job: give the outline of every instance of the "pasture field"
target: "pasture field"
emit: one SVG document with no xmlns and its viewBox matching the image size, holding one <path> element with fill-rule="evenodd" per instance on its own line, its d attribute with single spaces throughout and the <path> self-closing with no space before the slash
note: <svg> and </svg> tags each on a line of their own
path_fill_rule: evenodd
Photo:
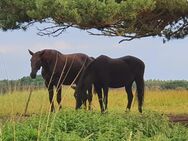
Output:
<svg viewBox="0 0 188 141">
<path fill-rule="evenodd" d="M 138 141 L 142 140 L 171 141 L 171 140 L 178 141 L 186 141 L 188 138 L 188 128 L 180 124 L 174 124 L 169 122 L 166 116 L 167 114 L 180 115 L 188 115 L 188 91 L 184 90 L 146 90 L 143 110 L 143 114 L 139 114 L 137 108 L 137 103 L 136 98 L 134 99 L 131 112 L 126 113 L 125 109 L 127 102 L 127 98 L 124 89 L 118 89 L 110 90 L 109 95 L 108 113 L 103 115 L 100 114 L 99 104 L 96 95 L 94 95 L 92 107 L 94 108 L 92 112 L 82 110 L 74 111 L 75 103 L 72 89 L 64 88 L 62 101 L 63 109 L 62 111 L 51 114 L 49 112 L 49 105 L 48 94 L 46 90 L 41 90 L 33 91 L 29 104 L 27 112 L 27 116 L 22 116 L 29 94 L 27 91 L 19 92 L 19 91 L 4 95 L 0 95 L 0 140 L 53 140 L 77 141 L 88 140 L 100 140 L 98 141 L 119 140 Z"/>
<path fill-rule="evenodd" d="M 146 90 L 143 111 L 154 111 L 167 114 L 188 114 L 188 91 L 186 90 Z M 12 115 L 21 114 L 24 112 L 25 107 L 29 94 L 30 93 L 26 91 L 20 92 L 18 91 L 13 93 L 2 95 L 0 95 L 0 116 L 8 116 Z M 31 97 L 28 108 L 28 114 L 34 114 L 32 113 L 38 114 L 41 112 L 48 112 L 49 106 L 48 94 L 47 90 L 43 89 L 41 90 L 33 91 Z M 127 96 L 124 90 L 125 89 L 113 89 L 109 91 L 109 98 L 108 111 L 111 112 L 119 112 L 121 113 L 125 111 L 127 103 Z M 74 108 L 75 106 L 75 100 L 73 96 L 73 90 L 65 87 L 65 89 L 63 89 L 62 96 L 62 102 L 63 108 Z M 97 95 L 94 95 L 93 98 L 92 108 L 95 110 L 99 111 L 99 105 Z M 134 95 L 135 99 L 133 101 L 131 112 L 138 112 L 137 109 L 137 101 L 135 96 Z M 55 97 L 54 97 L 54 101 L 57 98 Z M 57 105 L 56 101 L 55 101 L 56 105 L 57 107 Z"/>
</svg>

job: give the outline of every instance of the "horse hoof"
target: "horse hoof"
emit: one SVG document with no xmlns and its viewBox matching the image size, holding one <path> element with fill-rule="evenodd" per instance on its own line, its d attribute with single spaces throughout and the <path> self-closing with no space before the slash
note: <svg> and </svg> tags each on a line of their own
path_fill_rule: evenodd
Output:
<svg viewBox="0 0 188 141">
<path fill-rule="evenodd" d="M 87 110 L 92 111 L 93 111 L 93 108 L 90 108 Z"/>
<path fill-rule="evenodd" d="M 51 113 L 55 113 L 56 111 L 55 110 L 51 110 Z"/>
<path fill-rule="evenodd" d="M 131 110 L 127 108 L 125 111 L 125 113 L 129 113 L 130 111 Z"/>
<path fill-rule="evenodd" d="M 104 114 L 108 113 L 108 110 L 105 110 L 100 113 Z"/>
</svg>

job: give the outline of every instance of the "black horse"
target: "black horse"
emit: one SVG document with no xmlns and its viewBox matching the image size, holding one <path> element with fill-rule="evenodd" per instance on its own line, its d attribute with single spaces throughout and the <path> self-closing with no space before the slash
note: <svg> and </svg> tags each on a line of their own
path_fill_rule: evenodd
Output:
<svg viewBox="0 0 188 141">
<path fill-rule="evenodd" d="M 82 104 L 82 99 L 84 99 L 86 95 L 85 94 L 87 89 L 93 84 L 94 84 L 95 90 L 98 95 L 99 102 L 100 104 L 101 112 L 105 112 L 106 109 L 107 111 L 108 97 L 108 92 L 109 88 L 116 88 L 125 87 L 126 93 L 127 91 L 128 100 L 127 109 L 130 110 L 133 98 L 132 89 L 132 85 L 135 80 L 136 84 L 137 91 L 138 105 L 138 109 L 141 114 L 142 112 L 142 108 L 144 97 L 144 74 L 145 66 L 144 62 L 137 58 L 132 56 L 127 56 L 116 59 L 113 59 L 103 55 L 101 55 L 92 62 L 90 63 L 82 74 L 81 78 L 80 78 L 76 89 L 75 92 L 77 94 L 76 103 L 76 109 L 80 108 Z M 102 90 L 104 94 L 104 98 L 102 95 Z M 105 106 L 104 108 L 103 103 L 103 101 Z"/>
<path fill-rule="evenodd" d="M 31 78 L 36 78 L 36 74 L 38 70 L 42 67 L 42 77 L 44 78 L 46 87 L 48 88 L 50 104 L 51 104 L 51 112 L 55 110 L 53 100 L 53 94 L 54 96 L 53 87 L 55 86 L 57 90 L 57 100 L 59 107 L 60 110 L 61 106 L 61 97 L 62 85 L 68 85 L 77 84 L 79 79 L 80 75 L 88 64 L 94 59 L 84 54 L 79 53 L 75 54 L 69 54 L 65 55 L 55 50 L 45 49 L 46 50 L 39 51 L 35 53 L 29 50 L 29 52 L 32 56 L 31 61 L 31 75 L 30 73 Z M 92 94 L 92 87 L 88 87 L 87 89 L 88 91 L 88 95 L 90 95 L 88 98 L 89 104 L 89 108 L 91 108 Z M 86 101 L 85 99 L 84 104 Z"/>
</svg>

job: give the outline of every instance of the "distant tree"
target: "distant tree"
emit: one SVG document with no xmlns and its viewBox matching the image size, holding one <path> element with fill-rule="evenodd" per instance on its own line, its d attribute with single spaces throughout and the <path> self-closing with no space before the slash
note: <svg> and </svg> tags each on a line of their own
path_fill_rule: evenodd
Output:
<svg viewBox="0 0 188 141">
<path fill-rule="evenodd" d="M 25 77 L 20 78 L 22 79 L 14 80 L 0 80 L 0 94 L 10 93 L 14 91 L 25 90 L 27 90 L 32 86 L 33 89 L 36 89 L 45 88 L 44 81 L 41 75 L 39 75 L 35 78 L 37 79 L 31 79 L 29 76 Z M 169 81 L 161 80 L 146 80 L 145 83 L 145 87 L 148 89 L 152 90 L 156 90 L 161 89 L 159 90 L 175 89 L 184 90 L 188 90 L 188 81 L 184 80 L 167 80 Z M 135 88 L 135 84 L 133 87 Z"/>
<path fill-rule="evenodd" d="M 173 81 L 168 81 L 161 86 L 162 89 L 176 89 L 180 88 L 184 89 L 188 89 L 188 82 L 184 80 L 177 80 Z"/>
<path fill-rule="evenodd" d="M 39 35 L 48 35 L 57 36 L 67 29 L 71 27 L 87 30 L 90 34 L 94 35 L 115 36 L 119 36 L 123 37 L 123 41 L 129 41 L 133 39 L 138 38 L 153 36 L 153 37 L 158 36 L 163 37 L 164 41 L 172 39 L 180 39 L 186 37 L 188 33 L 188 0 L 0 0 L 0 28 L 4 31 L 11 29 L 11 30 L 18 29 L 22 29 L 26 30 L 29 26 L 36 22 L 45 23 L 50 23 L 51 25 L 44 28 L 39 31 Z M 94 34 L 92 29 L 98 29 Z"/>
<path fill-rule="evenodd" d="M 0 80 L 0 94 L 9 93 L 14 92 L 12 91 L 27 90 L 31 87 L 34 89 L 37 89 L 44 88 L 44 81 L 41 75 L 39 75 L 35 78 L 37 79 L 31 79 L 29 76 L 25 77 L 20 78 L 22 79 L 14 80 Z"/>
</svg>

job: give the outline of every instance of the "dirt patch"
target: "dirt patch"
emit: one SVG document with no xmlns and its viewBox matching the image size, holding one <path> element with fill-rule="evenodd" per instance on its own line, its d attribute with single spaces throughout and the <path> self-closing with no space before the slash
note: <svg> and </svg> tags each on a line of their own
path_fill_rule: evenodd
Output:
<svg viewBox="0 0 188 141">
<path fill-rule="evenodd" d="M 179 123 L 180 123 L 187 126 L 188 128 L 188 115 L 168 115 L 169 119 L 170 122 Z"/>
</svg>

